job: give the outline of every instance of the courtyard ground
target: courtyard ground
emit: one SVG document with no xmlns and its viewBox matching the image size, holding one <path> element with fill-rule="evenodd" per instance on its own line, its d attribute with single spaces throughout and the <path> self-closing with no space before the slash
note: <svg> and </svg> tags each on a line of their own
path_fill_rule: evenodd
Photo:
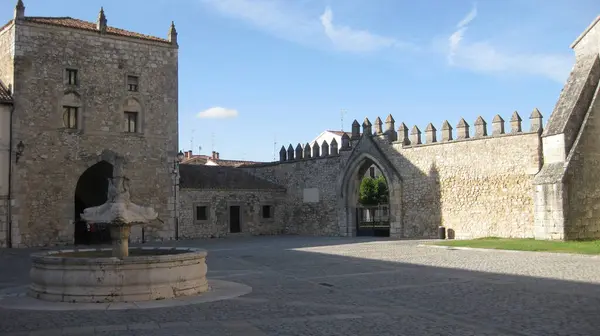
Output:
<svg viewBox="0 0 600 336">
<path fill-rule="evenodd" d="M 541 335 L 599 335 L 600 324 L 600 257 L 533 252 L 481 251 L 451 250 L 419 246 L 424 241 L 397 241 L 369 238 L 241 237 L 236 238 L 174 242 L 162 245 L 202 247 L 208 250 L 209 279 L 218 279 L 245 284 L 253 288 L 252 293 L 233 299 L 194 305 L 165 308 L 111 311 L 32 311 L 0 309 L 0 335 L 206 335 L 258 336 L 267 335 L 408 335 L 412 336 L 427 335 Z M 0 291 L 28 284 L 29 254 L 36 250 L 4 249 L 0 251 Z"/>
</svg>

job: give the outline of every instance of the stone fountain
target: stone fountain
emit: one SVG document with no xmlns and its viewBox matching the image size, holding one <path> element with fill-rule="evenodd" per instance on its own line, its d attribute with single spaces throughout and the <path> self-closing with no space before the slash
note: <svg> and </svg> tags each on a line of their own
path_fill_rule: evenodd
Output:
<svg viewBox="0 0 600 336">
<path fill-rule="evenodd" d="M 83 220 L 98 223 L 107 223 L 110 229 L 113 249 L 74 249 L 40 253 L 32 255 L 31 282 L 28 294 L 35 298 L 48 301 L 71 302 L 129 302 L 168 299 L 199 294 L 208 291 L 206 257 L 206 250 L 187 248 L 129 248 L 128 241 L 132 225 L 146 225 L 159 218 L 154 208 L 137 205 L 130 201 L 129 180 L 123 176 L 117 176 L 109 180 L 107 202 L 99 206 L 85 209 L 82 215 Z"/>
</svg>

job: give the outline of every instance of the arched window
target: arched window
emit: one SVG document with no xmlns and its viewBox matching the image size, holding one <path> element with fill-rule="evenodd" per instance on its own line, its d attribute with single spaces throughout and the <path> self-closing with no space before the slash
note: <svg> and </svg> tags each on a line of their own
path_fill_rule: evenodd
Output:
<svg viewBox="0 0 600 336">
<path fill-rule="evenodd" d="M 123 131 L 129 133 L 142 133 L 142 129 L 143 111 L 142 107 L 140 103 L 137 99 L 133 98 L 128 98 L 125 102 L 123 108 L 124 117 L 123 126 Z"/>
<path fill-rule="evenodd" d="M 82 108 L 81 100 L 78 94 L 74 92 L 71 92 L 64 95 L 62 101 L 61 107 L 62 115 L 62 124 L 64 128 L 69 129 L 77 129 L 81 128 Z"/>
</svg>

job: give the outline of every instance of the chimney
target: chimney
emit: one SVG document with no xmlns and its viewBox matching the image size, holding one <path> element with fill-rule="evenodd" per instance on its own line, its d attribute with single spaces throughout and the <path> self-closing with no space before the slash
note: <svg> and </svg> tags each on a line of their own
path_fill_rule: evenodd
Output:
<svg viewBox="0 0 600 336">
<path fill-rule="evenodd" d="M 25 16 L 25 8 L 24 4 L 22 0 L 18 0 L 17 4 L 14 11 L 14 18 L 15 20 L 19 19 L 23 19 Z"/>
<path fill-rule="evenodd" d="M 192 156 L 192 151 L 190 150 L 191 151 L 186 151 L 185 153 L 185 157 L 186 159 L 190 159 Z"/>
<path fill-rule="evenodd" d="M 219 152 L 216 152 L 216 159 L 220 159 L 220 157 Z"/>
<path fill-rule="evenodd" d="M 212 153 L 211 157 L 213 160 L 217 158 L 216 155 L 217 155 L 216 151 L 212 151 Z"/>
</svg>

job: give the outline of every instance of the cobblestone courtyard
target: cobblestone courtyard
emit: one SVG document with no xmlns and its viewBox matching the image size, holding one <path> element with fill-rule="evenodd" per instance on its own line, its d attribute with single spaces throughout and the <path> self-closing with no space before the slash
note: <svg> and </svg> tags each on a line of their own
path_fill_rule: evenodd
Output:
<svg viewBox="0 0 600 336">
<path fill-rule="evenodd" d="M 600 328 L 600 258 L 593 257 L 520 252 L 448 250 L 421 246 L 419 241 L 397 241 L 351 238 L 253 237 L 178 242 L 164 245 L 200 247 L 208 250 L 209 278 L 241 283 L 253 287 L 252 293 L 234 299 L 179 307 L 112 311 L 33 311 L 0 309 L 0 335 L 243 335 L 248 336 L 271 335 L 495 335 L 570 335 L 597 335 Z M 29 256 L 35 250 L 3 249 L 0 253 L 0 291 L 28 284 Z"/>
</svg>

